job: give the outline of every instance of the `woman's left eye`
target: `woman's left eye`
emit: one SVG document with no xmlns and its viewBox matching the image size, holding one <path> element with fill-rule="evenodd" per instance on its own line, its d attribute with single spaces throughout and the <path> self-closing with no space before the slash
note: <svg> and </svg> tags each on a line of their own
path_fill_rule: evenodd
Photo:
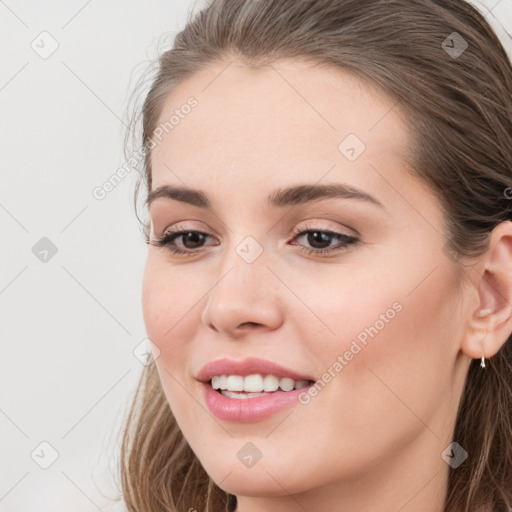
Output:
<svg viewBox="0 0 512 512">
<path fill-rule="evenodd" d="M 301 246 L 301 251 L 310 254 L 337 253 L 347 249 L 348 247 L 357 243 L 358 239 L 352 236 L 329 230 L 325 230 L 310 228 L 294 232 L 294 239 L 306 237 L 307 242 L 314 247 L 307 247 Z M 210 235 L 199 231 L 189 230 L 177 230 L 165 233 L 161 238 L 158 238 L 151 242 L 146 242 L 159 247 L 165 247 L 174 254 L 193 254 L 199 252 L 197 245 L 201 245 Z M 175 245 L 175 240 L 182 238 L 181 242 L 184 249 Z M 334 247 L 330 246 L 334 238 L 340 242 Z M 186 247 L 189 242 L 192 246 Z"/>
</svg>

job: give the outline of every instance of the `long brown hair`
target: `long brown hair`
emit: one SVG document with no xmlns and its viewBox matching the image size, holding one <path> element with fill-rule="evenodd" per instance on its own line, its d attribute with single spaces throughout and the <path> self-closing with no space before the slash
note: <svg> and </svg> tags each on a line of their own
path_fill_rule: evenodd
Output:
<svg viewBox="0 0 512 512">
<path fill-rule="evenodd" d="M 186 27 L 176 35 L 172 47 L 161 54 L 141 110 L 134 114 L 132 126 L 142 118 L 142 130 L 135 142 L 144 149 L 139 179 L 135 191 L 135 208 L 141 183 L 151 190 L 151 142 L 164 101 L 175 86 L 212 63 L 237 59 L 257 68 L 282 58 L 306 59 L 346 69 L 389 95 L 396 103 L 396 110 L 403 113 L 413 138 L 409 163 L 415 174 L 431 186 L 442 202 L 446 227 L 446 251 L 460 271 L 465 257 L 482 255 L 488 246 L 489 234 L 497 224 L 512 217 L 511 187 L 512 183 L 512 67 L 504 48 L 481 13 L 463 0 L 213 0 L 207 7 L 188 18 Z M 232 509 L 236 501 L 212 481 L 189 446 L 170 411 L 154 363 L 145 367 L 124 425 L 120 466 L 122 490 L 127 508 L 132 512 L 177 511 L 219 512 Z M 508 512 L 512 502 L 512 344 L 511 337 L 482 371 L 477 360 L 472 361 L 459 407 L 453 439 L 468 451 L 469 457 L 460 467 L 450 470 L 445 512 L 468 512 L 483 508 L 500 512 Z M 468 46 L 459 55 L 450 51 L 454 40 Z M 145 235 L 148 240 L 148 224 L 144 224 Z"/>
</svg>

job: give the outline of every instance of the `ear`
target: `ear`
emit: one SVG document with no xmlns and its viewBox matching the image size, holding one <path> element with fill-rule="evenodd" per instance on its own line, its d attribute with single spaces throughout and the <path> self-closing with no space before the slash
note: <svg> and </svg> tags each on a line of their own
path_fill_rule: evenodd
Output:
<svg viewBox="0 0 512 512">
<path fill-rule="evenodd" d="M 479 263 L 473 267 L 469 267 L 467 271 L 472 274 L 469 279 L 473 283 L 476 296 L 470 311 L 469 326 L 463 339 L 461 348 L 464 353 L 473 359 L 479 359 L 483 356 L 489 358 L 496 354 L 505 343 L 512 331 L 512 221 L 504 221 L 493 229 L 487 251 L 479 259 Z"/>
</svg>

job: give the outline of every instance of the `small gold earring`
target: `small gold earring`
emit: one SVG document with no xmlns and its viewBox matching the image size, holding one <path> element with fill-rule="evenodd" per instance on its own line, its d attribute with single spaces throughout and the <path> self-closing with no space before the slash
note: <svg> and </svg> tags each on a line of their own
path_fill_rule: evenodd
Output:
<svg viewBox="0 0 512 512">
<path fill-rule="evenodd" d="M 490 309 L 482 309 L 480 312 L 480 316 L 484 316 L 491 313 L 493 311 Z M 485 368 L 486 367 L 485 360 L 485 356 L 482 356 L 481 358 L 481 362 L 480 364 L 481 368 Z M 482 342 L 482 344 L 485 340 L 485 335 Z"/>
</svg>

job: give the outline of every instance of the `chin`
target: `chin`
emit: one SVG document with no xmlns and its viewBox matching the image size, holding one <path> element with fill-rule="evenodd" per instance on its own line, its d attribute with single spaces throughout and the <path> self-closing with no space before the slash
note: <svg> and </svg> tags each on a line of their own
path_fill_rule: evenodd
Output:
<svg viewBox="0 0 512 512">
<path fill-rule="evenodd" d="M 235 495 L 260 497 L 276 497 L 288 495 L 288 493 L 302 492 L 307 489 L 311 482 L 305 481 L 296 481 L 290 471 L 283 468 L 269 465 L 264 463 L 262 459 L 250 468 L 246 468 L 242 463 L 237 460 L 235 462 L 231 461 L 219 464 L 218 458 L 209 465 L 202 464 L 208 474 L 221 489 L 227 492 Z"/>
</svg>

